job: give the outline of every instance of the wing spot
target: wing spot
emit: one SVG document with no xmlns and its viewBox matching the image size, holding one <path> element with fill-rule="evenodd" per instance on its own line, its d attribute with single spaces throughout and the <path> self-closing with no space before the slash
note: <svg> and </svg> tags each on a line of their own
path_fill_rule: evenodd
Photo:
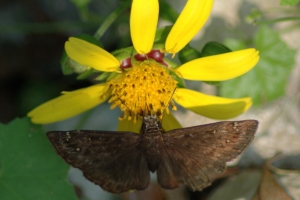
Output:
<svg viewBox="0 0 300 200">
<path fill-rule="evenodd" d="M 71 136 L 69 132 L 66 132 L 66 141 L 69 141 L 71 138 Z"/>
<path fill-rule="evenodd" d="M 71 137 L 70 133 L 68 132 L 66 132 L 67 139 L 70 139 Z"/>
<path fill-rule="evenodd" d="M 234 126 L 235 128 L 238 124 L 238 122 L 234 122 Z"/>
<path fill-rule="evenodd" d="M 230 143 L 231 141 L 230 140 L 226 140 L 226 143 Z"/>
<path fill-rule="evenodd" d="M 78 151 L 82 150 L 78 147 L 76 149 L 76 151 L 80 152 Z"/>
</svg>

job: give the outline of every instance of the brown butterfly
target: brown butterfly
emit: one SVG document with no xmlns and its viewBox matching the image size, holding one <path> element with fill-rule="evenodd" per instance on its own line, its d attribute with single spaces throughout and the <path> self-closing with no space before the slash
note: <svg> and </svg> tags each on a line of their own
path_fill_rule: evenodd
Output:
<svg viewBox="0 0 300 200">
<path fill-rule="evenodd" d="M 258 121 L 254 120 L 236 121 L 225 121 L 185 128 L 177 129 L 165 132 L 156 116 L 145 116 L 142 123 L 141 134 L 130 132 L 81 130 L 67 131 L 55 131 L 46 133 L 49 139 L 59 155 L 68 163 L 74 167 L 79 168 L 87 179 L 102 187 L 103 189 L 113 193 L 119 193 L 126 192 L 130 190 L 143 190 L 147 188 L 150 180 L 150 174 L 149 170 L 153 172 L 157 171 L 157 181 L 164 189 L 171 189 L 179 187 L 179 184 L 187 185 L 192 191 L 201 190 L 211 184 L 210 176 L 217 173 L 222 173 L 226 168 L 226 163 L 239 155 L 249 144 L 253 138 L 258 126 Z"/>
</svg>

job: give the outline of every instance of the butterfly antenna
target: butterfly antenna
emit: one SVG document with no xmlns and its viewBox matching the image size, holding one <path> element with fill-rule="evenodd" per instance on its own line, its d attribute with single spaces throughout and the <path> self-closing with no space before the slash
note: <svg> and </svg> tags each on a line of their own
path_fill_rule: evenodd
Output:
<svg viewBox="0 0 300 200">
<path fill-rule="evenodd" d="M 171 106 L 175 107 L 174 106 L 174 102 L 173 104 L 172 98 L 177 88 L 176 86 L 173 91 L 171 96 L 170 97 L 169 101 L 168 102 L 166 106 L 165 104 L 165 108 L 162 110 L 165 110 L 169 105 L 170 102 Z"/>
<path fill-rule="evenodd" d="M 122 104 L 131 112 L 129 113 L 133 113 L 133 112 L 125 103 L 118 95 L 117 97 Z M 138 119 L 142 120 L 139 116 L 139 115 L 135 115 L 135 114 L 133 115 L 137 116 Z"/>
<path fill-rule="evenodd" d="M 157 113 L 157 117 L 161 120 L 162 120 L 164 112 L 169 105 L 169 102 L 173 107 L 174 105 L 174 104 L 172 100 L 172 98 L 177 88 L 178 87 L 175 87 L 170 98 L 167 102 L 167 104 L 163 104 L 165 103 L 161 104 L 165 107 L 160 111 L 162 111 L 161 113 Z M 148 108 L 152 109 L 152 104 L 148 104 L 147 97 L 146 95 L 145 97 L 145 109 L 143 109 L 147 112 L 148 111 L 150 110 Z M 153 115 L 150 112 L 148 113 L 151 115 Z M 146 110 L 147 108 L 147 111 Z"/>
</svg>

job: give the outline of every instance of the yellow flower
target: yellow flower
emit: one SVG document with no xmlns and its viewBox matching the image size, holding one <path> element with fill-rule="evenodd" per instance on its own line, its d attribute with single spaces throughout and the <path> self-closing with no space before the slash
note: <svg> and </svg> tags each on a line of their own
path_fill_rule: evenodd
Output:
<svg viewBox="0 0 300 200">
<path fill-rule="evenodd" d="M 254 48 L 196 59 L 186 63 L 174 69 L 169 66 L 164 60 L 164 53 L 175 54 L 185 47 L 188 43 L 203 26 L 210 14 L 214 0 L 189 0 L 171 30 L 162 49 L 153 49 L 159 9 L 158 0 L 133 0 L 130 21 L 130 30 L 135 51 L 127 58 L 118 59 L 100 47 L 77 38 L 70 38 L 65 45 L 66 52 L 70 58 L 82 65 L 104 72 L 111 72 L 112 76 L 103 83 L 70 92 L 63 92 L 62 95 L 41 105 L 27 114 L 34 123 L 45 124 L 67 119 L 94 107 L 107 100 L 112 104 L 111 108 L 120 107 L 123 114 L 118 129 L 138 132 L 139 123 L 133 123 L 139 116 L 150 115 L 164 116 L 162 123 L 166 130 L 181 127 L 175 118 L 169 113 L 168 106 L 171 105 L 172 109 L 176 109 L 173 100 L 180 105 L 198 114 L 215 119 L 226 119 L 234 117 L 248 110 L 252 103 L 251 98 L 230 99 L 212 96 L 184 88 L 176 87 L 176 76 L 189 80 L 220 81 L 231 79 L 246 73 L 254 67 L 259 59 L 258 51 Z"/>
</svg>

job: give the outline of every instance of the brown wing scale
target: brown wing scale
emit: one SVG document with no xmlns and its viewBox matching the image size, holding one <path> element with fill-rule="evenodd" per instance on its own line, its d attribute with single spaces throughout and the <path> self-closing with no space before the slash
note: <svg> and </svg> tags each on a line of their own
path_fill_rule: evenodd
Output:
<svg viewBox="0 0 300 200">
<path fill-rule="evenodd" d="M 127 132 L 92 131 L 84 130 L 78 131 L 59 131 L 49 132 L 46 134 L 59 155 L 68 163 L 74 167 L 79 168 L 84 173 L 85 177 L 96 184 L 100 185 L 104 189 L 110 192 L 116 193 L 120 193 L 135 189 L 140 190 L 147 188 L 150 178 L 150 174 L 144 152 L 140 150 L 139 146 L 140 142 L 140 135 L 135 133 Z"/>
<path fill-rule="evenodd" d="M 210 176 L 216 173 L 222 173 L 226 168 L 226 163 L 239 155 L 249 144 L 253 138 L 258 126 L 258 121 L 254 120 L 247 120 L 243 121 L 227 121 L 179 129 L 172 130 L 163 134 L 165 146 L 161 149 L 162 162 L 158 168 L 157 173 L 158 181 L 162 187 L 169 189 L 175 188 L 180 184 L 186 184 L 192 191 L 201 190 L 211 184 Z"/>
</svg>

